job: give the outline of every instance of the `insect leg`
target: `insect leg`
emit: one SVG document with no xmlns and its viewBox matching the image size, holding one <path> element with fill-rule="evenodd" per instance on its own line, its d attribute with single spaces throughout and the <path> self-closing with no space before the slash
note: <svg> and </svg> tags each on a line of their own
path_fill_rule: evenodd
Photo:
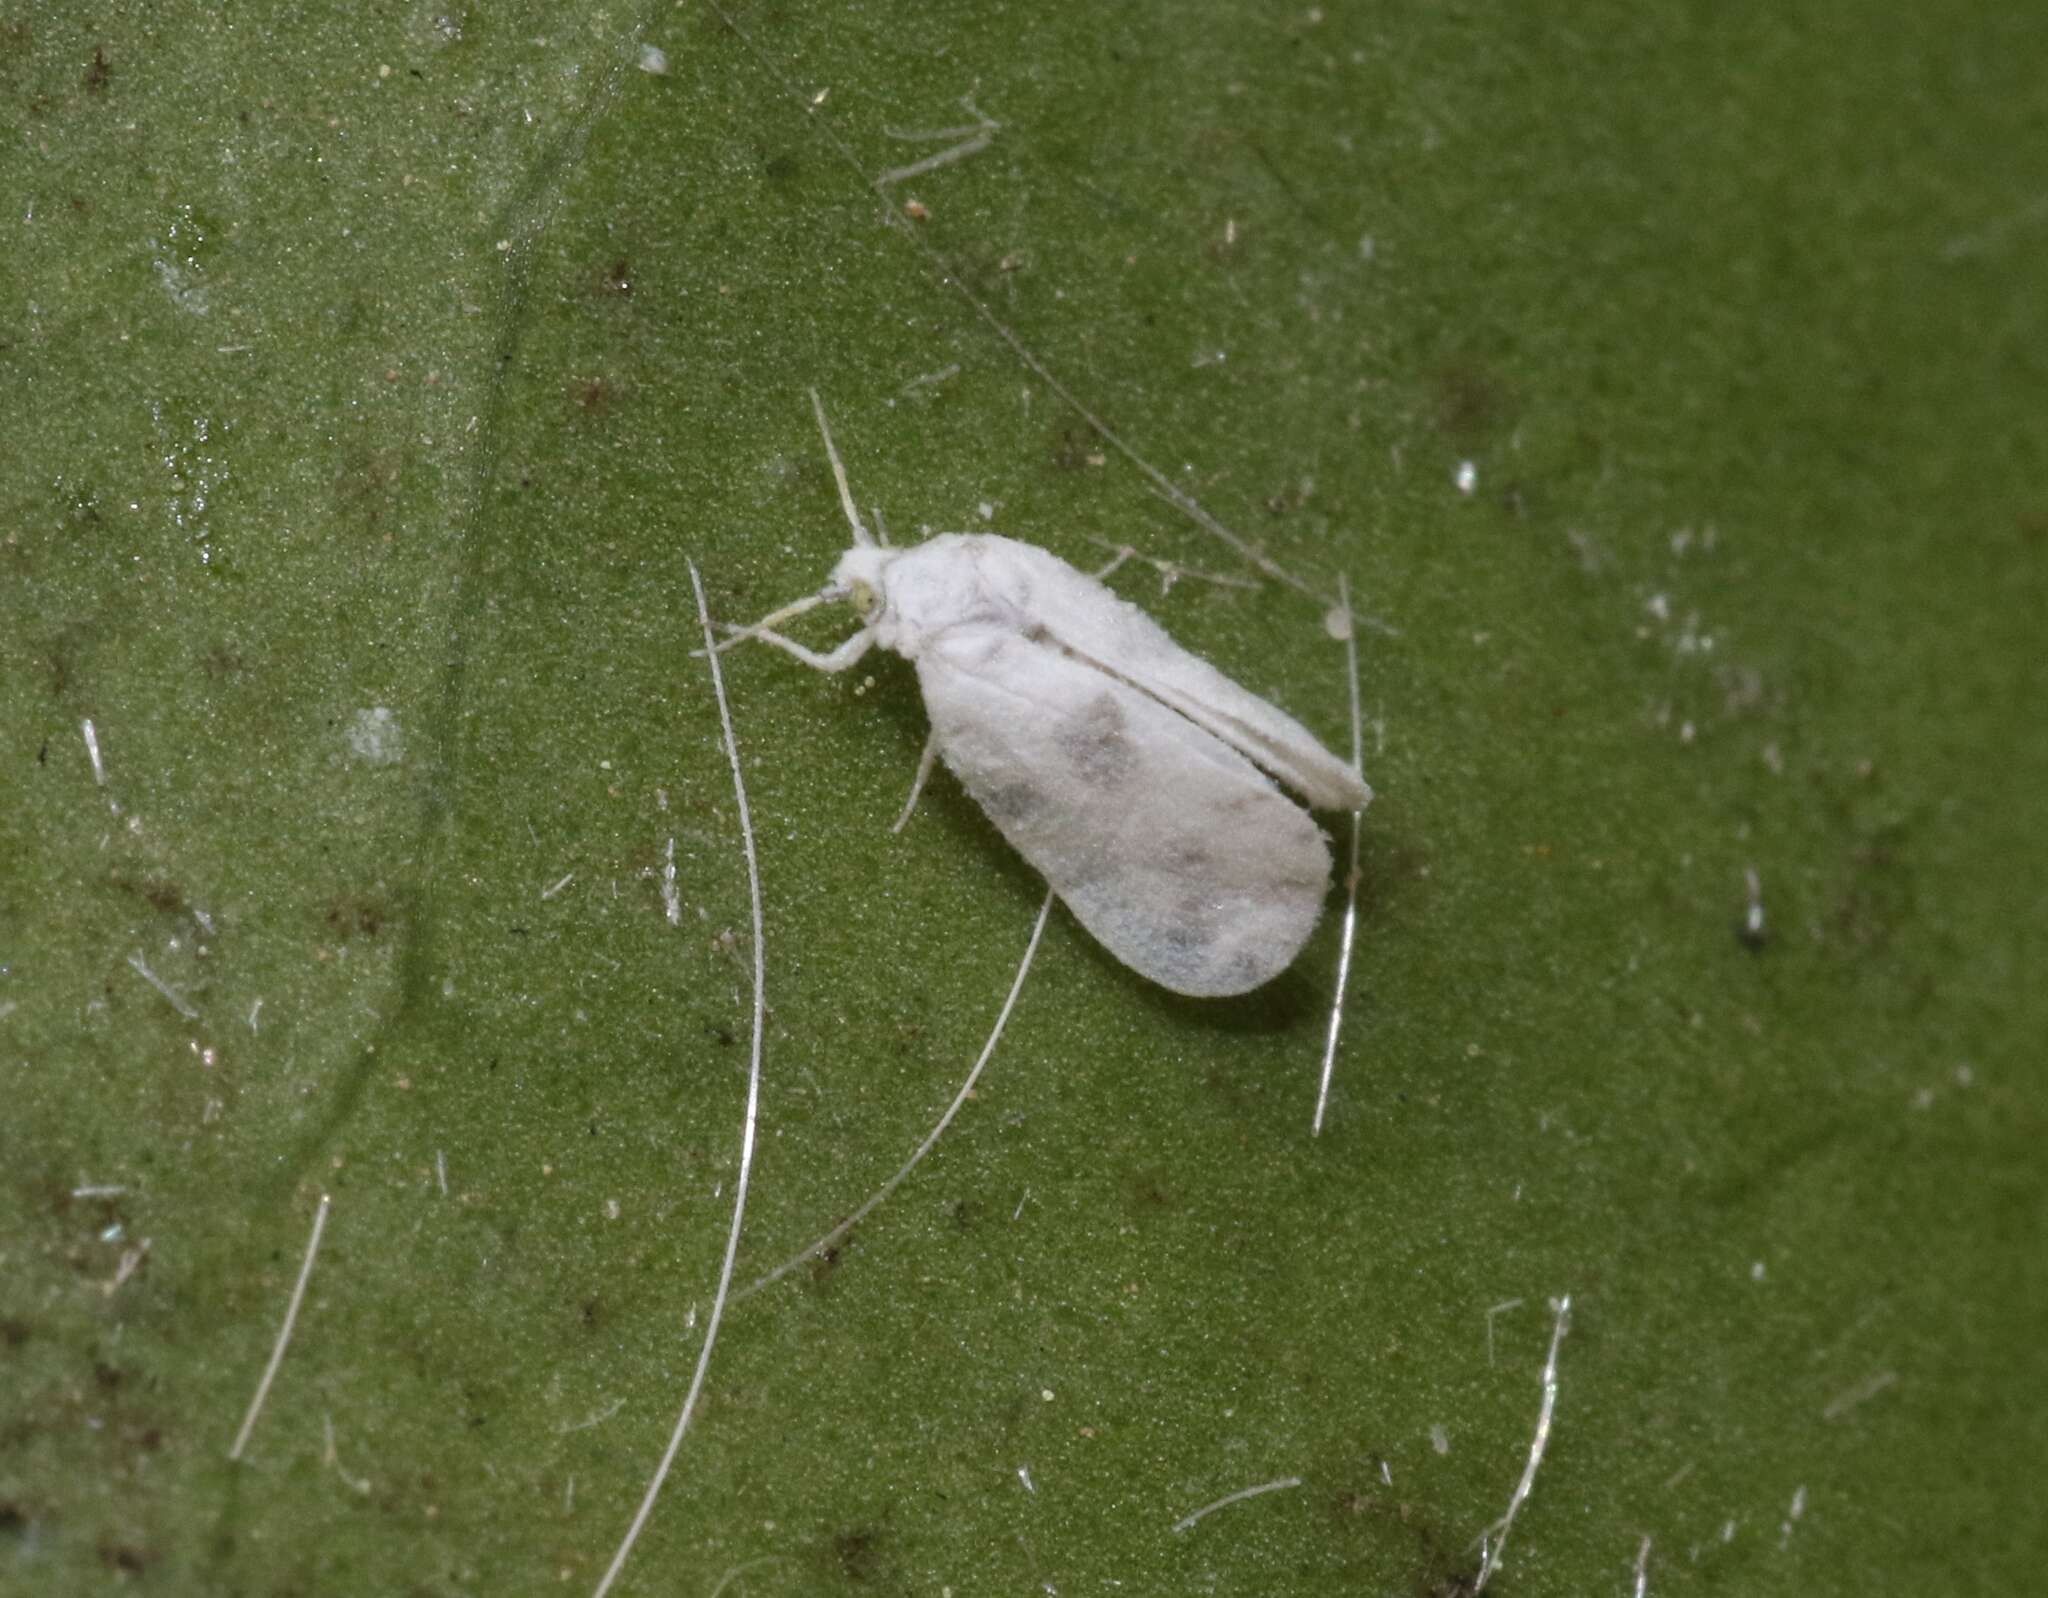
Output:
<svg viewBox="0 0 2048 1598">
<path fill-rule="evenodd" d="M 1131 544 L 1113 544 L 1106 540 L 1090 536 L 1089 541 L 1112 552 L 1112 558 L 1107 564 L 1090 574 L 1097 582 L 1101 582 L 1131 560 L 1136 559 L 1154 568 L 1160 575 L 1162 597 L 1183 577 L 1195 578 L 1219 586 L 1256 590 L 1260 586 L 1256 581 L 1202 570 L 1144 553 Z"/>
<path fill-rule="evenodd" d="M 900 833 L 909 820 L 922 790 L 934 766 L 938 751 L 938 735 L 934 730 L 927 737 L 910 791 L 898 816 L 889 829 L 893 833 Z"/>
<path fill-rule="evenodd" d="M 721 650 L 750 638 L 771 644 L 816 670 L 832 674 L 846 670 L 858 662 L 873 645 L 873 633 L 865 628 L 855 633 L 829 652 L 818 652 L 761 625 L 733 629 L 733 634 L 717 646 Z"/>
<path fill-rule="evenodd" d="M 1128 544 L 1116 548 L 1112 558 L 1109 562 L 1089 575 L 1097 582 L 1101 582 L 1113 574 L 1138 552 Z"/>
</svg>

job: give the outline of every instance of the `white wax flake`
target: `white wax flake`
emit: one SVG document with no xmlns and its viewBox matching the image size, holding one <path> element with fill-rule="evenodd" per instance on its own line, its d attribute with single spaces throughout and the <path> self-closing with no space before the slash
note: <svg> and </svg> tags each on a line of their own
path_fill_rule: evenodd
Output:
<svg viewBox="0 0 2048 1598">
<path fill-rule="evenodd" d="M 677 873 L 674 860 L 675 844 L 674 838 L 670 837 L 667 841 L 661 880 L 661 894 L 665 918 L 670 926 L 679 926 L 681 922 L 681 908 L 677 882 Z"/>
<path fill-rule="evenodd" d="M 209 294 L 196 261 L 189 258 L 182 264 L 159 255 L 152 262 L 161 290 L 174 306 L 194 316 L 205 316 L 210 309 Z"/>
<path fill-rule="evenodd" d="M 404 752 L 402 732 L 394 712 L 382 705 L 357 711 L 346 737 L 351 753 L 357 758 L 371 765 L 392 765 L 401 760 Z"/>
<path fill-rule="evenodd" d="M 1469 496 L 1475 492 L 1477 485 L 1477 464 L 1470 460 L 1464 460 L 1459 463 L 1455 472 L 1455 485 L 1461 494 Z"/>
<path fill-rule="evenodd" d="M 1785 1519 L 1781 1522 L 1780 1535 L 1780 1548 L 1789 1545 L 1794 1528 L 1803 1515 L 1807 1499 L 1807 1490 L 1804 1484 L 1800 1484 L 1795 1490 L 1789 1505 Z"/>
<path fill-rule="evenodd" d="M 1083 924 L 1119 960 L 1170 991 L 1215 998 L 1256 989 L 1290 964 L 1316 924 L 1331 876 L 1328 844 L 1313 820 L 1273 779 L 1319 809 L 1360 811 L 1373 796 L 1356 769 L 1327 750 L 1304 726 L 1178 645 L 1147 614 L 1049 552 L 994 534 L 944 533 L 910 549 L 876 544 L 859 520 L 835 450 L 831 455 L 853 541 L 823 589 L 727 639 L 761 638 L 823 672 L 847 671 L 878 643 L 915 664 L 932 729 L 919 780 L 936 754 Z M 771 630 L 787 617 L 837 599 L 853 604 L 861 629 L 830 652 L 817 653 Z"/>
<path fill-rule="evenodd" d="M 650 43 L 643 43 L 640 48 L 638 62 L 639 70 L 652 75 L 665 75 L 669 69 L 669 60 L 664 50 Z"/>
</svg>

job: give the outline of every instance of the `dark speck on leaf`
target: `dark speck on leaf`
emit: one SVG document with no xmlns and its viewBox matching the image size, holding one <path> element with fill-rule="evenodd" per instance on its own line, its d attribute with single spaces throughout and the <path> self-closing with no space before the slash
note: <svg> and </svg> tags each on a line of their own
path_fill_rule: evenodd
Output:
<svg viewBox="0 0 2048 1598">
<path fill-rule="evenodd" d="M 840 1531 L 832 1538 L 832 1549 L 847 1580 L 865 1583 L 878 1574 L 880 1565 L 879 1534 L 871 1528 L 857 1528 Z"/>
<path fill-rule="evenodd" d="M 387 914 L 385 906 L 376 899 L 342 895 L 329 902 L 325 915 L 326 923 L 335 934 L 344 938 L 357 935 L 374 938 L 381 934 L 386 924 Z"/>
<path fill-rule="evenodd" d="M 1063 471 L 1078 471 L 1093 464 L 1101 446 L 1091 436 L 1077 429 L 1063 430 L 1055 444 L 1053 452 L 1053 463 L 1056 469 Z"/>
<path fill-rule="evenodd" d="M 152 1556 L 140 1549 L 126 1544 L 102 1544 L 98 1552 L 102 1562 L 112 1568 L 131 1575 L 142 1573 L 152 1562 Z"/>
<path fill-rule="evenodd" d="M 852 1246 L 854 1239 L 850 1233 L 840 1244 L 829 1246 L 820 1252 L 813 1260 L 809 1274 L 813 1284 L 821 1284 L 834 1272 L 846 1256 L 847 1249 Z"/>
<path fill-rule="evenodd" d="M 1440 431 L 1450 435 L 1468 437 L 1484 432 L 1493 424 L 1505 407 L 1504 398 L 1491 375 L 1483 365 L 1467 362 L 1455 362 L 1440 369 L 1435 377 L 1437 422 Z"/>
</svg>

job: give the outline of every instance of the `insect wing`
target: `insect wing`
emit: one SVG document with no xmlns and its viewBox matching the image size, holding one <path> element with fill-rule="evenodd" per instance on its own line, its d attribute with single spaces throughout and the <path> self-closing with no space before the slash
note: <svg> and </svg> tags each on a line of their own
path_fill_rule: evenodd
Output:
<svg viewBox="0 0 2048 1598">
<path fill-rule="evenodd" d="M 1328 750 L 1302 724 L 1177 643 L 1150 615 L 1044 549 L 990 536 L 985 542 L 1005 545 L 1005 561 L 1027 575 L 1030 586 L 1023 603 L 1042 620 L 1047 634 L 1067 651 L 1150 694 L 1279 778 L 1318 809 L 1360 810 L 1372 794 L 1355 770 Z"/>
<path fill-rule="evenodd" d="M 1177 712 L 1051 643 L 1000 626 L 966 625 L 933 638 L 916 663 L 940 754 L 1010 843 L 1039 871 L 1087 929 L 1122 962 L 1172 991 L 1206 997 L 1245 993 L 1290 964 L 1316 923 L 1329 879 L 1329 849 L 1310 816 L 1236 750 Z"/>
</svg>

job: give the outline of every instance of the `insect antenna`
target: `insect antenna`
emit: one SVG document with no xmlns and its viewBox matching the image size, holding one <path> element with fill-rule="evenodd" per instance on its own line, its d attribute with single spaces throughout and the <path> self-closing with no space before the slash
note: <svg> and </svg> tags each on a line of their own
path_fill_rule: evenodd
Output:
<svg viewBox="0 0 2048 1598">
<path fill-rule="evenodd" d="M 774 628 L 784 621 L 807 612 L 819 605 L 843 600 L 848 592 L 843 585 L 830 584 L 816 593 L 781 607 L 748 626 L 727 625 L 729 635 L 715 645 L 718 653 L 750 639 L 768 638 Z"/>
<path fill-rule="evenodd" d="M 813 387 L 809 392 L 815 415 L 834 476 L 840 501 L 856 545 L 871 546 L 876 542 L 861 521 L 852 498 L 847 473 L 836 450 L 819 394 Z"/>
</svg>

